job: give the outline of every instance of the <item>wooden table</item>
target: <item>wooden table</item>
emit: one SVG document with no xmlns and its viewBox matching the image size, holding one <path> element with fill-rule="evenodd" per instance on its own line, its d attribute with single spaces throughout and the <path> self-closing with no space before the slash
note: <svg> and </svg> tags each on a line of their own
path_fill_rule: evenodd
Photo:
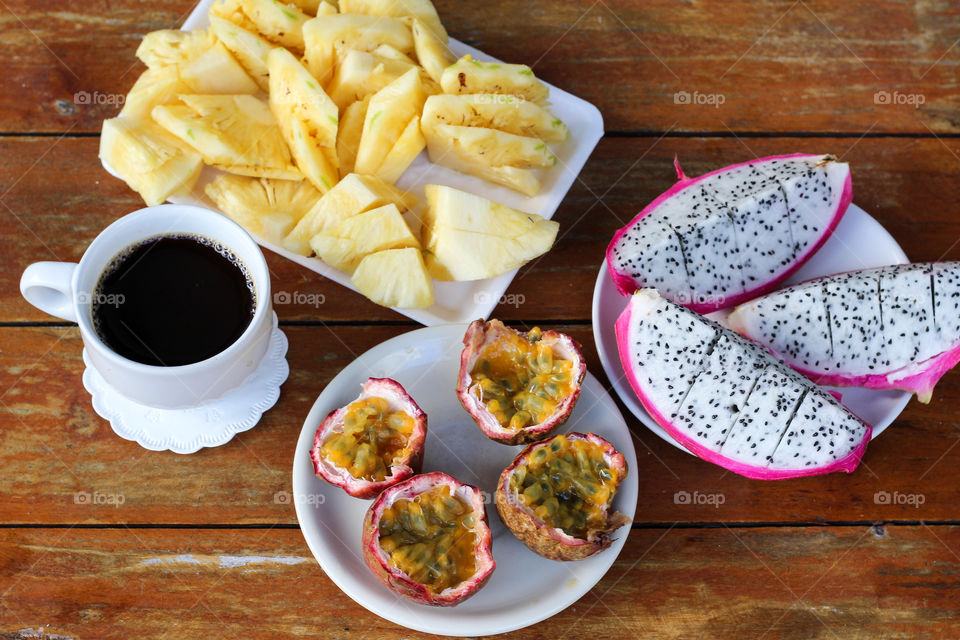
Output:
<svg viewBox="0 0 960 640">
<path fill-rule="evenodd" d="M 303 541 L 292 506 L 274 502 L 274 493 L 290 489 L 291 454 L 305 414 L 324 385 L 357 354 L 416 325 L 274 255 L 268 256 L 276 289 L 325 295 L 330 304 L 276 307 L 290 342 L 290 374 L 279 403 L 257 427 L 221 447 L 188 456 L 150 452 L 117 437 L 93 411 L 81 383 L 81 345 L 75 325 L 52 320 L 23 302 L 16 286 L 24 266 L 38 260 L 77 260 L 100 228 L 142 204 L 126 186 L 104 173 L 97 158 L 99 127 L 142 68 L 132 56 L 142 33 L 180 25 L 193 2 L 0 0 L 0 231 L 4 256 L 0 281 L 0 638 L 272 638 L 297 636 L 407 638 L 417 635 L 370 614 L 341 593 L 320 570 Z M 459 2 L 440 0 L 437 7 L 452 35 L 503 59 L 531 64 L 539 76 L 599 106 L 608 131 L 557 213 L 562 232 L 553 252 L 520 273 L 508 291 L 517 295 L 493 314 L 520 327 L 538 324 L 570 332 L 585 345 L 591 371 L 604 380 L 593 345 L 589 310 L 594 280 L 611 233 L 673 181 L 672 158 L 679 154 L 689 175 L 756 156 L 797 151 L 834 153 L 852 165 L 857 203 L 888 228 L 913 260 L 960 259 L 960 82 L 960 5 L 954 2 L 555 0 Z M 679 451 L 626 414 L 636 439 L 640 491 L 636 519 L 625 548 L 607 576 L 575 605 L 546 622 L 511 635 L 520 638 L 960 638 L 960 509 L 957 505 L 960 371 L 945 376 L 929 406 L 914 402 L 870 448 L 856 473 L 770 483 L 743 479 Z M 77 492 L 123 495 L 122 506 L 76 504 Z M 723 497 L 721 506 L 676 504 L 680 490 Z M 906 502 L 886 505 L 874 496 L 884 491 Z"/>
</svg>

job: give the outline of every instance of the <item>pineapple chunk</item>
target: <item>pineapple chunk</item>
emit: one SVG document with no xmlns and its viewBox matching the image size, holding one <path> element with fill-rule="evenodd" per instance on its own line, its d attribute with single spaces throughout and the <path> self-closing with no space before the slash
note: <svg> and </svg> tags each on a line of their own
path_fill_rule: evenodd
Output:
<svg viewBox="0 0 960 640">
<path fill-rule="evenodd" d="M 316 18 L 308 21 L 303 28 L 303 34 L 307 67 L 316 78 L 325 83 L 332 75 L 337 49 L 356 49 L 368 52 L 383 44 L 387 44 L 404 53 L 412 52 L 414 48 L 411 32 L 401 20 L 390 17 L 347 14 L 338 14 Z"/>
<path fill-rule="evenodd" d="M 370 95 L 363 99 L 353 103 L 345 109 L 339 123 L 336 151 L 339 162 L 339 171 L 341 178 L 353 172 L 357 153 L 362 133 L 363 126 L 370 99 Z"/>
<path fill-rule="evenodd" d="M 387 16 L 401 18 L 408 16 L 419 20 L 434 33 L 436 37 L 444 43 L 448 42 L 448 37 L 435 8 L 430 0 L 341 0 L 340 7 L 343 13 Z"/>
<path fill-rule="evenodd" d="M 437 36 L 428 26 L 418 19 L 413 19 L 411 26 L 415 47 L 415 52 L 420 64 L 434 82 L 440 83 L 444 69 L 455 62 L 455 58 L 447 46 L 446 41 Z"/>
<path fill-rule="evenodd" d="M 352 103 L 378 91 L 416 66 L 408 63 L 353 49 L 338 52 L 332 79 L 327 87 L 328 94 L 337 106 L 342 110 Z"/>
<path fill-rule="evenodd" d="M 194 58 L 180 65 L 180 77 L 195 93 L 210 94 L 253 94 L 259 92 L 259 87 L 242 66 L 231 54 L 223 44 L 218 42 L 215 46 L 200 54 Z"/>
<path fill-rule="evenodd" d="M 418 70 L 412 69 L 379 91 L 371 98 L 366 115 L 354 169 L 359 173 L 377 175 L 389 182 L 393 182 L 399 175 L 406 167 L 426 144 L 419 130 L 419 125 L 411 125 L 411 119 L 419 117 L 426 98 Z M 398 154 L 391 161 L 391 165 L 384 167 L 384 175 L 379 173 L 388 155 L 400 140 L 401 136 L 405 136 Z M 406 164 L 399 166 L 404 159 Z"/>
<path fill-rule="evenodd" d="M 323 192 L 328 191 L 339 179 L 336 149 L 338 118 L 338 109 L 308 71 L 288 50 L 278 47 L 269 54 L 268 61 L 270 90 L 269 95 L 270 106 L 299 169 L 310 182 Z"/>
<path fill-rule="evenodd" d="M 474 280 L 494 277 L 518 268 L 530 260 L 547 252 L 555 241 L 559 225 L 534 214 L 521 212 L 478 196 L 442 185 L 426 185 L 424 189 L 427 200 L 427 209 L 423 217 L 422 239 L 427 253 L 427 264 L 432 275 L 439 280 Z"/>
<path fill-rule="evenodd" d="M 514 96 L 498 94 L 476 94 L 454 95 L 445 94 L 430 96 L 424 105 L 422 121 L 425 129 L 435 124 L 441 124 L 493 128 L 507 133 L 535 138 L 548 142 L 562 142 L 568 137 L 568 130 L 566 125 L 547 110 L 531 102 L 519 99 Z"/>
<path fill-rule="evenodd" d="M 328 191 L 300 221 L 284 240 L 283 246 L 291 251 L 308 256 L 310 251 L 309 241 L 319 233 L 324 233 L 343 220 L 377 207 L 393 203 L 404 213 L 417 205 L 415 197 L 388 184 L 376 177 L 357 174 L 349 174 Z"/>
<path fill-rule="evenodd" d="M 530 67 L 523 65 L 492 62 L 481 62 L 473 60 L 470 55 L 466 55 L 444 70 L 440 81 L 443 91 L 450 94 L 490 93 L 516 95 L 540 105 L 546 104 L 549 94 L 548 88 L 536 79 Z"/>
<path fill-rule="evenodd" d="M 437 137 L 451 140 L 454 147 L 461 149 L 463 154 L 474 157 L 477 161 L 493 167 L 507 166 L 524 169 L 553 167 L 558 160 L 542 140 L 482 127 L 436 124 L 423 126 L 426 138 Z"/>
<path fill-rule="evenodd" d="M 158 105 L 178 102 L 178 96 L 183 93 L 190 93 L 191 89 L 181 80 L 177 65 L 167 65 L 154 68 L 149 68 L 141 74 L 127 95 L 121 112 L 122 116 L 132 118 L 139 121 L 144 120 L 149 120 L 152 109 Z"/>
<path fill-rule="evenodd" d="M 325 233 L 315 235 L 310 242 L 315 254 L 326 263 L 350 275 L 365 256 L 382 250 L 409 247 L 419 249 L 420 245 L 401 215 L 399 209 L 392 203 L 348 218 L 335 225 Z"/>
<path fill-rule="evenodd" d="M 103 121 L 99 153 L 100 159 L 117 174 L 133 189 L 139 193 L 148 206 L 159 205 L 173 194 L 188 194 L 193 187 L 203 166 L 201 157 L 161 128 L 149 121 L 136 122 L 131 118 L 114 118 Z"/>
<path fill-rule="evenodd" d="M 533 171 L 509 166 L 489 166 L 482 158 L 470 153 L 457 143 L 455 139 L 432 135 L 427 129 L 422 127 L 427 144 L 429 157 L 432 162 L 487 181 L 505 186 L 530 197 L 534 196 L 540 191 L 540 182 Z"/>
<path fill-rule="evenodd" d="M 184 63 L 194 58 L 201 53 L 213 47 L 216 41 L 208 31 L 204 30 L 187 31 L 168 29 L 164 29 L 151 32 L 145 35 L 137 49 L 135 55 L 150 69 L 173 64 L 179 64 Z"/>
<path fill-rule="evenodd" d="M 279 244 L 293 227 L 322 196 L 308 181 L 296 181 L 246 177 L 228 174 L 221 174 L 205 186 L 205 193 L 214 202 L 218 209 L 247 230 L 272 243 Z"/>
<path fill-rule="evenodd" d="M 394 47 L 388 44 L 381 44 L 371 52 L 384 58 L 390 59 L 406 63 L 412 66 L 417 64 L 414 60 L 406 54 L 400 51 Z"/>
<path fill-rule="evenodd" d="M 419 309 L 431 306 L 434 301 L 432 283 L 427 273 L 420 250 L 415 248 L 402 248 L 382 251 L 371 254 L 362 259 L 354 273 L 351 282 L 358 291 L 377 304 L 403 309 Z"/>
<path fill-rule="evenodd" d="M 304 50 L 303 26 L 312 18 L 293 4 L 285 4 L 277 0 L 241 0 L 242 11 L 256 26 L 259 33 L 268 39 L 281 45 L 299 52 Z"/>
<path fill-rule="evenodd" d="M 245 95 L 182 95 L 181 99 L 186 105 L 163 105 L 155 107 L 152 112 L 154 120 L 169 132 L 200 153 L 206 162 L 231 173 L 250 176 L 298 180 L 303 176 L 292 163 L 289 150 L 284 141 L 279 128 L 268 106 L 253 96 Z"/>
<path fill-rule="evenodd" d="M 387 154 L 375 174 L 385 181 L 391 184 L 395 183 L 425 147 L 425 140 L 420 129 L 420 118 L 415 115 L 410 120 Z"/>
<path fill-rule="evenodd" d="M 209 17 L 211 30 L 223 44 L 236 58 L 262 90 L 269 91 L 269 74 L 267 64 L 267 56 L 274 46 L 254 31 L 249 31 L 221 17 L 211 14 Z"/>
<path fill-rule="evenodd" d="M 318 11 L 326 11 L 331 9 L 335 14 L 337 11 L 336 6 L 332 5 L 324 0 L 290 0 L 290 4 L 294 5 L 302 11 L 307 14 L 314 16 L 318 15 Z"/>
<path fill-rule="evenodd" d="M 242 4 L 243 0 L 221 0 L 212 5 L 208 12 L 208 17 L 217 17 L 232 23 L 251 33 L 258 34 L 258 27 L 244 12 Z"/>
</svg>

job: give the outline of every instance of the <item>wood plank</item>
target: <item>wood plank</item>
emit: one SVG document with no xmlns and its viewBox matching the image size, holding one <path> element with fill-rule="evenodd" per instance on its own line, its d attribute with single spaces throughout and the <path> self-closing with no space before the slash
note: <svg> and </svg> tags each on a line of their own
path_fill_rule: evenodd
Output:
<svg viewBox="0 0 960 640">
<path fill-rule="evenodd" d="M 522 11 L 508 1 L 477 4 L 438 0 L 437 7 L 451 35 L 499 58 L 533 65 L 538 76 L 598 105 L 609 129 L 619 131 L 834 131 L 959 132 L 956 103 L 958 51 L 953 46 L 960 34 L 960 7 L 956 3 L 846 2 L 813 1 L 804 3 L 732 1 L 679 6 L 667 0 L 639 3 L 622 0 L 605 2 L 541 0 L 525 3 Z M 9 0 L 0 20 L 0 54 L 7 63 L 7 86 L 16 89 L 0 93 L 0 132 L 98 132 L 102 120 L 118 112 L 118 104 L 143 68 L 133 55 L 141 36 L 154 29 L 179 27 L 195 2 L 183 0 L 159 4 L 135 0 L 89 3 L 68 11 L 52 1 Z M 878 92 L 887 92 L 888 103 L 878 102 Z"/>
<path fill-rule="evenodd" d="M 596 637 L 613 638 L 785 637 L 850 639 L 915 637 L 950 638 L 960 634 L 957 609 L 960 533 L 956 527 L 873 527 L 634 530 L 609 573 L 577 603 L 547 621 L 509 635 L 513 638 Z M 366 611 L 337 589 L 318 567 L 297 530 L 58 530 L 8 529 L 0 532 L 0 575 L 6 588 L 0 609 L 0 637 L 27 639 L 26 629 L 43 629 L 50 638 L 129 638 L 180 637 L 239 637 L 252 639 L 316 635 L 337 639 L 364 636 L 388 639 L 435 637 L 406 630 Z"/>
<path fill-rule="evenodd" d="M 679 155 L 689 176 L 757 156 L 796 151 L 833 152 L 852 164 L 856 202 L 875 216 L 894 236 L 913 260 L 960 259 L 960 219 L 956 214 L 960 188 L 955 176 L 960 164 L 960 140 L 911 139 L 819 139 L 640 138 L 602 140 L 555 216 L 562 228 L 554 250 L 521 270 L 493 315 L 510 320 L 588 320 L 594 284 L 608 242 L 614 231 L 673 182 L 672 157 Z M 36 260 L 77 260 L 95 235 L 118 216 L 143 206 L 134 193 L 99 167 L 96 139 L 0 138 L 0 243 L 7 252 L 0 270 L 0 322 L 50 320 L 22 299 L 17 284 L 23 269 Z M 276 305 L 283 320 L 364 321 L 406 321 L 402 315 L 381 307 L 306 269 L 269 253 L 274 290 L 299 303 Z"/>
<path fill-rule="evenodd" d="M 80 342 L 75 328 L 41 327 L 0 328 L 0 467 L 5 470 L 0 483 L 0 524 L 74 524 L 160 523 L 189 524 L 295 524 L 294 507 L 274 500 L 276 492 L 290 491 L 291 458 L 305 417 L 322 388 L 359 353 L 409 329 L 403 326 L 375 327 L 287 327 L 291 373 L 280 400 L 257 427 L 221 447 L 186 456 L 149 452 L 119 437 L 93 411 L 81 381 Z M 955 488 L 960 482 L 960 447 L 956 447 L 960 430 L 953 408 L 960 404 L 960 373 L 954 372 L 943 378 L 930 406 L 912 402 L 900 418 L 868 448 L 863 465 L 854 473 L 775 482 L 747 480 L 693 457 L 655 436 L 622 408 L 634 435 L 639 460 L 630 469 L 640 480 L 636 521 L 650 523 L 705 522 L 871 522 L 897 520 L 951 520 L 957 517 Z M 604 381 L 587 327 L 557 326 L 584 344 L 590 370 Z M 80 493 L 123 496 L 123 505 L 95 504 L 75 498 Z M 474 428 L 465 413 L 464 428 Z"/>
</svg>

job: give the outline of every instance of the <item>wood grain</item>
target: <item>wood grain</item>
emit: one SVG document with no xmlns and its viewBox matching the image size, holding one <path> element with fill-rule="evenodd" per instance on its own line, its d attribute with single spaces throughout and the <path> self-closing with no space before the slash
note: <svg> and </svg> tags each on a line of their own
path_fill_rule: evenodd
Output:
<svg viewBox="0 0 960 640">
<path fill-rule="evenodd" d="M 902 245 L 911 260 L 960 259 L 960 219 L 955 216 L 960 187 L 955 177 L 960 165 L 960 140 L 914 139 L 811 139 L 647 138 L 603 139 L 554 217 L 562 227 L 554 250 L 521 270 L 494 316 L 514 320 L 588 320 L 594 285 L 606 246 L 613 233 L 674 181 L 673 158 L 678 155 L 690 176 L 746 159 L 791 151 L 833 152 L 852 165 L 855 202 L 876 217 Z M 143 206 L 134 192 L 104 171 L 97 160 L 97 139 L 0 138 L 0 243 L 6 250 L 5 268 L 0 269 L 0 322 L 39 321 L 51 319 L 22 300 L 17 286 L 22 269 L 36 260 L 78 260 L 86 246 L 102 229 L 118 217 Z M 380 307 L 317 274 L 268 252 L 274 289 L 322 304 L 277 304 L 280 319 L 302 321 L 407 321 L 402 315 Z"/>
<path fill-rule="evenodd" d="M 958 50 L 953 46 L 960 35 L 960 5 L 948 2 L 788 2 L 781 0 L 677 3 L 667 0 L 638 3 L 627 0 L 536 0 L 519 5 L 505 0 L 473 4 L 439 0 L 436 5 L 451 35 L 499 58 L 532 65 L 540 77 L 599 106 L 609 131 L 806 131 L 958 133 L 960 125 L 956 104 Z M 119 109 L 117 104 L 143 68 L 133 55 L 141 36 L 151 30 L 179 27 L 195 2 L 184 0 L 160 3 L 137 0 L 83 3 L 68 8 L 48 0 L 8 0 L 0 13 L 0 54 L 7 63 L 0 100 L 0 132 L 93 132 Z"/>
<path fill-rule="evenodd" d="M 955 527 L 856 527 L 828 528 L 634 529 L 609 573 L 574 605 L 547 621 L 509 635 L 513 638 L 824 638 L 855 639 L 890 638 L 952 638 L 960 633 L 956 604 L 960 566 L 960 531 Z M 233 638 L 322 637 L 336 639 L 371 637 L 387 639 L 435 637 L 406 630 L 363 610 L 333 585 L 316 564 L 298 530 L 180 530 L 146 529 L 89 530 L 6 529 L 0 532 L 0 563 L 8 581 L 0 610 L 0 638 L 27 638 L 23 630 L 41 628 L 53 638 L 125 638 L 198 637 Z"/>
<path fill-rule="evenodd" d="M 308 411 L 324 386 L 359 353 L 410 328 L 390 327 L 287 327 L 291 373 L 278 403 L 253 430 L 239 435 L 226 445 L 187 456 L 166 452 L 150 452 L 115 435 L 107 424 L 94 413 L 82 384 L 81 344 L 75 328 L 0 328 L 0 407 L 0 468 L 0 523 L 35 524 L 296 524 L 292 504 L 275 499 L 277 492 L 290 492 L 290 473 L 295 444 Z M 955 489 L 960 467 L 959 426 L 952 409 L 960 402 L 960 373 L 946 375 L 929 406 L 912 402 L 902 416 L 868 448 L 863 464 L 851 475 L 839 474 L 779 482 L 747 480 L 689 455 L 655 436 L 621 407 L 635 436 L 638 459 L 629 466 L 640 482 L 636 521 L 643 523 L 716 522 L 870 522 L 900 520 L 953 520 L 957 518 Z M 591 371 L 603 380 L 588 327 L 559 326 L 583 344 Z M 77 495 L 123 495 L 123 505 L 96 504 Z M 476 428 L 464 412 L 463 428 Z"/>
</svg>

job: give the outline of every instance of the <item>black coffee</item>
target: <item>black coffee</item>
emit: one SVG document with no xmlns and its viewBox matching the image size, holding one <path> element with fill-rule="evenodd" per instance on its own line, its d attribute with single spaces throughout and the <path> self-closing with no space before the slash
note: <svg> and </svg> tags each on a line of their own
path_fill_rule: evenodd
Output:
<svg viewBox="0 0 960 640">
<path fill-rule="evenodd" d="M 187 235 L 166 235 L 148 239 L 126 249 L 115 256 L 100 278 L 93 297 L 92 314 L 95 328 L 102 341 L 120 356 L 142 363 L 159 366 L 178 366 L 202 361 L 224 350 L 239 338 L 251 321 L 256 304 L 253 284 L 245 265 L 229 250 L 205 238 Z"/>
</svg>

